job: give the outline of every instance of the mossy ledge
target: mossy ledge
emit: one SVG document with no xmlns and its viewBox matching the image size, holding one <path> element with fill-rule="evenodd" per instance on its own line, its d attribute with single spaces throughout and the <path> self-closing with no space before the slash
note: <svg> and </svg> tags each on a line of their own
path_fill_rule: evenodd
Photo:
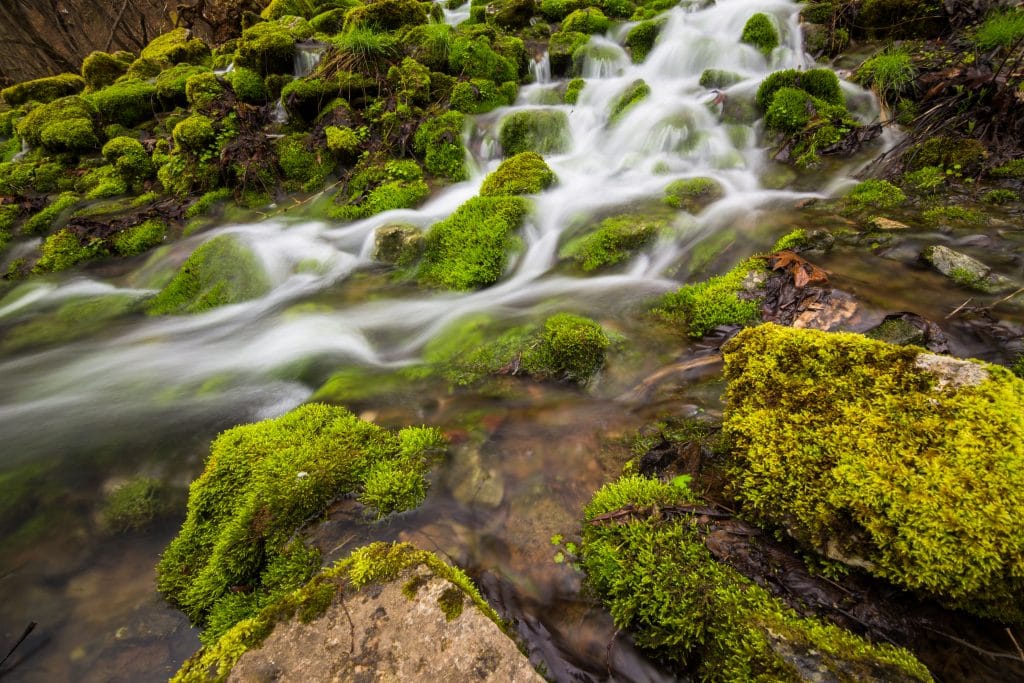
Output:
<svg viewBox="0 0 1024 683">
<path fill-rule="evenodd" d="M 956 608 L 1009 623 L 1024 621 L 1024 529 L 1016 522 L 1024 516 L 1024 383 L 1005 368 L 929 354 L 915 347 L 896 346 L 849 333 L 828 333 L 765 325 L 742 331 L 724 348 L 728 406 L 723 427 L 734 444 L 733 488 L 746 514 L 763 524 L 782 528 L 809 548 Z"/>
<path fill-rule="evenodd" d="M 676 667 L 677 672 L 704 681 L 802 681 L 826 674 L 828 680 L 889 681 L 932 681 L 927 669 L 908 652 L 888 645 L 875 645 L 836 626 L 800 616 L 733 569 L 714 560 L 691 518 L 660 513 L 674 506 L 696 502 L 688 488 L 633 475 L 626 476 L 598 491 L 585 510 L 580 558 L 590 586 L 609 609 L 617 627 L 630 630 L 637 645 L 655 653 Z M 631 513 L 610 519 L 600 517 L 628 507 Z"/>
<path fill-rule="evenodd" d="M 306 582 L 320 566 L 319 552 L 307 547 L 295 535 L 306 521 L 322 512 L 331 500 L 346 494 L 358 494 L 362 502 L 384 514 L 416 507 L 423 499 L 427 485 L 422 477 L 445 444 L 440 431 L 426 427 L 410 427 L 394 433 L 360 419 L 343 408 L 308 403 L 279 418 L 229 429 L 215 440 L 203 474 L 191 485 L 186 521 L 163 554 L 157 569 L 157 587 L 167 600 L 184 611 L 195 624 L 205 627 L 201 640 L 211 644 L 227 630 Z"/>
<path fill-rule="evenodd" d="M 232 669 L 245 652 L 260 646 L 277 624 L 297 617 L 304 623 L 311 622 L 323 614 L 338 595 L 349 594 L 376 585 L 383 585 L 399 579 L 410 569 L 423 566 L 436 576 L 446 580 L 462 595 L 468 597 L 479 611 L 505 631 L 507 627 L 494 610 L 486 602 L 468 576 L 460 569 L 446 563 L 435 555 L 406 543 L 388 543 L 378 542 L 355 550 L 346 558 L 323 570 L 302 587 L 282 595 L 250 617 L 241 621 L 218 638 L 202 648 L 186 662 L 172 679 L 172 683 L 203 683 L 226 680 Z M 418 586 L 412 581 L 402 588 L 408 598 L 414 597 Z"/>
</svg>

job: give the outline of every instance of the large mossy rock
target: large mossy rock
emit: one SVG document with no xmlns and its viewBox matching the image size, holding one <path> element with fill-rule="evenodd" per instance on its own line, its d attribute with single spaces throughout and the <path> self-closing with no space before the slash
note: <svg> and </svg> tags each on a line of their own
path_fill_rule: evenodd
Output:
<svg viewBox="0 0 1024 683">
<path fill-rule="evenodd" d="M 169 284 L 164 287 L 150 303 L 147 310 L 151 314 L 168 314 L 199 313 L 210 309 L 259 297 L 269 291 L 270 283 L 257 256 L 239 241 L 229 235 L 220 235 L 199 246 L 182 266 Z"/>
<path fill-rule="evenodd" d="M 445 563 L 435 555 L 406 544 L 377 543 L 358 549 L 293 593 L 287 594 L 188 659 L 173 681 L 180 683 L 216 680 L 239 681 L 284 680 L 388 680 L 484 681 L 517 683 L 543 681 L 503 630 L 497 615 L 462 570 Z"/>
<path fill-rule="evenodd" d="M 587 581 L 608 608 L 618 628 L 629 629 L 637 645 L 646 648 L 701 681 L 931 681 L 928 671 L 909 652 L 886 645 L 873 645 L 848 631 L 813 619 L 803 618 L 732 568 L 714 560 L 685 506 L 697 502 L 688 488 L 638 476 L 626 476 L 598 491 L 585 509 L 581 558 Z"/>
<path fill-rule="evenodd" d="M 310 403 L 279 418 L 238 427 L 222 433 L 214 442 L 204 472 L 190 487 L 187 517 L 179 533 L 165 551 L 158 566 L 157 589 L 195 623 L 207 627 L 202 639 L 210 643 L 241 619 L 250 617 L 285 593 L 303 585 L 320 565 L 319 553 L 295 538 L 297 530 L 312 516 L 319 514 L 339 495 L 358 493 L 362 502 L 384 514 L 417 506 L 424 498 L 427 485 L 423 477 L 435 452 L 442 448 L 445 440 L 435 428 L 407 428 L 395 433 L 360 419 L 343 408 Z"/>
<path fill-rule="evenodd" d="M 571 142 L 568 118 L 564 111 L 553 109 L 531 109 L 513 113 L 502 120 L 500 126 L 499 139 L 504 155 L 510 157 L 523 152 L 531 151 L 540 154 L 562 153 L 568 150 Z"/>
<path fill-rule="evenodd" d="M 746 513 L 765 524 L 783 528 L 808 547 L 957 608 L 1006 621 L 1024 620 L 1024 505 L 1024 383 L 1005 368 L 930 354 L 914 347 L 894 346 L 854 334 L 818 332 L 765 325 L 740 332 L 724 349 L 728 387 L 725 429 L 735 445 L 734 487 Z"/>
<path fill-rule="evenodd" d="M 10 107 L 16 107 L 31 101 L 46 103 L 62 97 L 71 96 L 79 93 L 86 87 L 86 81 L 76 74 L 67 73 L 18 83 L 0 91 L 0 96 Z"/>
</svg>

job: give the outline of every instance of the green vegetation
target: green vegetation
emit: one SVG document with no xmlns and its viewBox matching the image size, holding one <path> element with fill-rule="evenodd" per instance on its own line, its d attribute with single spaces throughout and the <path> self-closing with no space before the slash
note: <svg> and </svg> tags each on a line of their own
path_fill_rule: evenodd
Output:
<svg viewBox="0 0 1024 683">
<path fill-rule="evenodd" d="M 601 10 L 595 7 L 588 7 L 575 10 L 565 17 L 561 27 L 563 31 L 576 32 L 587 34 L 604 33 L 612 26 L 610 21 Z"/>
<path fill-rule="evenodd" d="M 813 98 L 807 93 L 799 88 L 783 87 L 776 91 L 766 112 L 765 121 L 768 128 L 790 134 L 798 133 L 808 124 L 814 111 L 813 104 Z"/>
<path fill-rule="evenodd" d="M 28 219 L 23 226 L 23 232 L 30 234 L 44 234 L 56 227 L 59 219 L 66 217 L 68 210 L 81 200 L 80 196 L 72 192 L 67 192 L 59 195 L 55 198 L 44 208 Z"/>
<path fill-rule="evenodd" d="M 421 478 L 445 443 L 439 430 L 424 427 L 406 428 L 395 434 L 356 417 L 342 408 L 309 403 L 279 418 L 233 428 L 214 440 L 204 473 L 190 487 L 187 517 L 180 532 L 165 551 L 158 566 L 157 587 L 171 603 L 182 609 L 194 623 L 207 627 L 201 638 L 210 645 L 238 621 L 258 615 L 259 611 L 305 583 L 319 567 L 319 552 L 305 547 L 294 535 L 311 516 L 321 513 L 334 498 L 347 493 L 366 493 L 365 486 L 371 476 L 377 479 L 370 497 L 400 510 L 419 504 L 418 488 L 408 494 L 409 475 Z M 382 476 L 400 487 L 393 495 L 382 489 Z M 233 592 L 233 586 L 248 586 L 247 593 Z M 382 463 L 390 463 L 390 471 L 381 470 Z"/>
<path fill-rule="evenodd" d="M 99 148 L 99 140 L 97 126 L 97 109 L 89 102 L 78 95 L 61 98 L 35 108 L 18 121 L 16 128 L 19 136 L 34 146 L 41 146 L 50 152 L 78 154 Z"/>
<path fill-rule="evenodd" d="M 104 157 L 116 170 L 126 183 L 137 186 L 143 181 L 150 178 L 154 175 L 154 169 L 150 156 L 140 142 L 134 138 L 123 136 L 110 139 L 102 148 L 102 153 Z"/>
<path fill-rule="evenodd" d="M 593 232 L 569 241 L 559 252 L 560 258 L 571 258 L 584 271 L 591 271 L 617 264 L 628 259 L 637 251 L 648 245 L 669 226 L 666 220 L 627 214 L 604 219 Z"/>
<path fill-rule="evenodd" d="M 94 238 L 81 238 L 66 227 L 46 238 L 41 248 L 41 255 L 32 271 L 38 273 L 55 272 L 66 270 L 78 264 L 107 252 L 102 240 Z"/>
<path fill-rule="evenodd" d="M 671 183 L 665 188 L 664 202 L 669 206 L 695 214 L 722 197 L 724 193 L 720 184 L 712 178 L 702 177 L 679 179 Z"/>
<path fill-rule="evenodd" d="M 127 73 L 131 62 L 105 52 L 95 51 L 86 57 L 82 64 L 81 72 L 86 83 L 91 90 L 97 90 L 113 84 L 119 78 Z"/>
<path fill-rule="evenodd" d="M 628 475 L 601 488 L 585 508 L 580 559 L 589 584 L 609 610 L 618 628 L 629 630 L 637 644 L 703 681 L 799 681 L 827 674 L 841 680 L 931 681 L 928 671 L 909 652 L 886 645 L 874 645 L 831 624 L 803 618 L 729 566 L 713 560 L 698 529 L 686 516 L 664 515 L 658 511 L 697 501 L 686 487 Z M 598 516 L 616 511 L 631 505 L 634 512 L 620 519 L 598 520 Z"/>
<path fill-rule="evenodd" d="M 918 73 L 911 60 L 909 50 L 902 46 L 897 48 L 891 47 L 864 61 L 856 71 L 855 76 L 857 82 L 876 91 L 880 98 L 891 105 L 895 104 L 901 97 L 907 94 Z"/>
<path fill-rule="evenodd" d="M 313 29 L 299 17 L 286 17 L 278 21 L 258 23 L 246 29 L 239 39 L 235 64 L 265 75 L 270 74 L 292 73 L 296 41 L 311 37 Z"/>
<path fill-rule="evenodd" d="M 707 69 L 702 72 L 699 83 L 702 87 L 710 89 L 722 89 L 727 88 L 743 80 L 742 76 L 734 72 L 716 69 Z"/>
<path fill-rule="evenodd" d="M 623 93 L 613 102 L 609 116 L 609 123 L 613 124 L 617 122 L 633 107 L 648 96 L 651 91 L 649 86 L 643 79 L 637 79 L 631 83 Z"/>
<path fill-rule="evenodd" d="M 1024 36 L 1024 12 L 1017 8 L 991 13 L 986 19 L 976 30 L 973 37 L 974 43 L 983 50 L 989 50 L 997 48 L 1009 48 L 1015 46 Z"/>
<path fill-rule="evenodd" d="M 926 224 L 937 225 L 955 223 L 967 223 L 974 224 L 983 223 L 985 219 L 985 215 L 982 211 L 958 206 L 942 206 L 932 208 L 922 212 L 921 217 Z"/>
<path fill-rule="evenodd" d="M 465 127 L 465 116 L 457 111 L 449 111 L 432 118 L 426 119 L 419 127 L 414 138 L 414 150 L 423 157 L 426 170 L 435 175 L 456 182 L 467 179 L 468 175 L 465 162 L 467 153 L 463 143 L 463 131 Z"/>
<path fill-rule="evenodd" d="M 160 512 L 162 507 L 161 496 L 163 487 L 160 481 L 151 478 L 139 477 L 128 481 L 114 489 L 107 497 L 101 511 L 102 524 L 109 531 L 117 533 L 142 529 L 151 523 Z"/>
<path fill-rule="evenodd" d="M 359 162 L 344 191 L 338 193 L 334 199 L 335 205 L 330 208 L 328 215 L 335 219 L 351 220 L 366 217 L 390 210 L 414 207 L 426 198 L 430 191 L 423 179 L 422 171 L 416 162 L 409 160 L 383 161 L 379 158 L 366 156 Z"/>
<path fill-rule="evenodd" d="M 872 211 L 890 209 L 900 205 L 906 200 L 906 196 L 902 190 L 888 181 L 876 179 L 870 179 L 857 184 L 842 200 L 846 209 L 852 211 Z"/>
<path fill-rule="evenodd" d="M 573 105 L 577 103 L 580 94 L 586 84 L 585 80 L 581 78 L 574 78 L 567 84 L 563 99 L 564 99 L 565 104 Z"/>
<path fill-rule="evenodd" d="M 490 197 L 532 194 L 536 194 L 554 185 L 557 181 L 557 177 L 538 153 L 528 151 L 517 154 L 503 161 L 496 170 L 486 177 L 481 187 L 480 193 L 481 197 Z"/>
<path fill-rule="evenodd" d="M 504 196 L 478 196 L 464 203 L 448 218 L 432 226 L 426 236 L 423 261 L 419 271 L 420 283 L 455 290 L 470 290 L 494 284 L 502 276 L 510 251 L 518 244 L 514 234 L 520 227 L 528 209 L 526 201 L 518 197 Z"/>
<path fill-rule="evenodd" d="M 919 348 L 894 346 L 855 335 L 764 325 L 743 331 L 725 347 L 728 408 L 724 427 L 735 445 L 734 488 L 746 514 L 764 524 L 782 526 L 799 541 L 835 559 L 844 559 L 903 587 L 937 597 L 945 603 L 983 616 L 1012 621 L 1024 619 L 1024 563 L 1024 531 L 1013 521 L 1024 514 L 1024 384 L 1001 367 L 924 355 Z M 954 366 L 942 376 L 928 369 L 930 364 Z M 961 387 L 950 375 L 978 379 Z"/>
<path fill-rule="evenodd" d="M 171 281 L 148 303 L 147 312 L 154 315 L 167 314 L 198 313 L 217 307 L 255 298 L 264 294 L 269 290 L 270 284 L 257 257 L 244 245 L 229 235 L 220 235 L 200 245 L 188 258 Z"/>
<path fill-rule="evenodd" d="M 642 63 L 653 48 L 658 34 L 658 25 L 652 21 L 642 21 L 632 28 L 625 37 L 625 46 L 629 49 L 631 60 L 636 64 Z"/>
<path fill-rule="evenodd" d="M 275 145 L 278 156 L 278 162 L 284 181 L 283 185 L 286 190 L 311 192 L 321 187 L 335 165 L 329 155 L 321 155 L 312 149 L 311 135 L 305 134 L 292 134 L 279 139 Z"/>
<path fill-rule="evenodd" d="M 739 264 L 727 273 L 698 283 L 686 285 L 677 291 L 663 296 L 655 308 L 655 313 L 673 324 L 684 326 L 690 337 L 701 338 L 719 325 L 745 325 L 758 321 L 760 316 L 760 299 L 756 291 L 758 286 L 752 275 L 764 271 L 764 262 L 753 258 Z"/>
<path fill-rule="evenodd" d="M 499 132 L 499 141 L 505 156 L 509 157 L 528 151 L 544 154 L 555 154 L 567 151 L 570 141 L 568 130 L 568 118 L 565 112 L 557 109 L 531 109 L 516 112 L 502 119 Z"/>
<path fill-rule="evenodd" d="M 167 62 L 171 64 L 187 63 L 198 64 L 208 60 L 210 56 L 210 51 L 207 45 L 201 40 L 197 38 L 191 38 L 191 32 L 183 27 L 174 29 L 154 39 L 143 49 L 139 55 L 141 59 L 149 59 L 159 62 Z"/>
<path fill-rule="evenodd" d="M 167 234 L 168 224 L 162 219 L 152 218 L 124 230 L 114 238 L 113 245 L 116 252 L 122 256 L 130 256 L 142 253 L 160 244 Z"/>
<path fill-rule="evenodd" d="M 11 107 L 16 107 L 32 101 L 43 103 L 47 103 L 57 99 L 79 94 L 86 87 L 86 81 L 76 74 L 69 73 L 22 82 L 11 86 L 0 91 L 0 97 Z"/>
<path fill-rule="evenodd" d="M 84 96 L 96 109 L 103 124 L 117 123 L 129 128 L 152 118 L 156 109 L 157 86 L 143 81 L 126 80 L 118 82 Z"/>
<path fill-rule="evenodd" d="M 1018 193 L 1007 189 L 994 189 L 986 192 L 982 197 L 982 201 L 989 204 L 1000 205 L 1018 201 L 1019 197 Z"/>
<path fill-rule="evenodd" d="M 810 95 L 832 105 L 845 106 L 845 99 L 842 93 L 838 78 L 834 72 L 829 69 L 818 68 L 805 71 L 799 71 L 791 69 L 774 72 L 765 78 L 760 85 L 756 94 L 756 101 L 758 106 L 762 111 L 767 110 L 776 92 L 783 87 L 798 88 Z"/>
<path fill-rule="evenodd" d="M 751 45 L 767 56 L 779 45 L 780 41 L 779 33 L 772 18 L 764 13 L 755 13 L 745 24 L 741 37 L 741 42 Z"/>
</svg>

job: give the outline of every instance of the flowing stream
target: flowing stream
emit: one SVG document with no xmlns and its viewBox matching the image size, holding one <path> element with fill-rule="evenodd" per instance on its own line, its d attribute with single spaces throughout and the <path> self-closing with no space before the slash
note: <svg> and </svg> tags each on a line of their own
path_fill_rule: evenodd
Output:
<svg viewBox="0 0 1024 683">
<path fill-rule="evenodd" d="M 848 183 L 855 166 L 834 167 L 801 190 L 766 188 L 772 167 L 754 126 L 723 124 L 715 96 L 697 83 L 704 68 L 730 69 L 744 77 L 725 96 L 749 98 L 762 78 L 775 69 L 812 67 L 802 51 L 796 3 L 785 0 L 721 0 L 668 11 L 656 46 L 643 64 L 633 65 L 621 46 L 628 24 L 592 39 L 581 71 L 588 81 L 576 105 L 557 104 L 565 82 L 552 82 L 546 54 L 534 66 L 535 84 L 523 87 L 516 105 L 479 116 L 466 135 L 474 154 L 472 179 L 445 189 L 417 210 L 394 211 L 347 225 L 278 217 L 257 223 L 224 225 L 161 249 L 148 258 L 30 282 L 0 301 L 0 341 L 67 301 L 110 296 L 147 297 L 202 242 L 224 232 L 243 240 L 259 256 L 274 287 L 265 297 L 195 316 L 152 318 L 137 313 L 117 317 L 75 340 L 28 348 L 1 346 L 0 373 L 0 485 L 12 485 L 28 467 L 41 474 L 28 485 L 39 489 L 13 541 L 32 532 L 33 523 L 47 528 L 28 548 L 0 557 L 0 646 L 15 640 L 30 620 L 38 623 L 10 680 L 164 680 L 198 644 L 188 622 L 154 595 L 152 567 L 183 513 L 186 483 L 199 472 L 212 435 L 235 424 L 279 415 L 307 400 L 330 373 L 352 367 L 384 371 L 417 362 L 427 342 L 455 320 L 479 312 L 510 321 L 537 320 L 562 309 L 589 314 L 631 340 L 642 304 L 688 277 L 696 250 L 728 232 L 723 265 L 765 247 L 791 226 L 781 216 L 801 199 L 826 196 Z M 566 389 L 512 387 L 502 396 L 451 395 L 442 387 L 355 406 L 384 425 L 430 422 L 456 435 L 450 460 L 438 468 L 425 507 L 381 525 L 354 518 L 342 502 L 315 535 L 329 557 L 341 556 L 356 543 L 379 538 L 409 538 L 468 567 L 498 606 L 517 617 L 533 658 L 559 680 L 660 680 L 666 677 L 619 637 L 615 649 L 607 646 L 614 631 L 607 617 L 579 596 L 579 574 L 552 561 L 551 534 L 572 532 L 590 493 L 617 474 L 625 456 L 621 438 L 666 405 L 673 411 L 717 410 L 720 385 L 713 378 L 659 406 L 625 406 L 609 400 L 677 353 L 679 342 L 647 338 L 619 355 L 597 385 L 584 394 Z M 572 143 L 565 153 L 546 156 L 560 183 L 540 195 L 522 233 L 523 247 L 499 283 L 482 291 L 452 294 L 392 284 L 371 257 L 375 229 L 387 224 L 407 223 L 426 228 L 476 194 L 484 176 L 500 162 L 497 128 L 508 113 L 529 108 L 559 109 L 568 115 Z M 698 215 L 676 212 L 671 233 L 614 274 L 581 277 L 559 265 L 558 250 L 568 234 L 602 218 L 656 204 L 674 179 L 711 176 L 725 188 L 724 196 Z M 177 516 L 142 534 L 112 537 L 97 533 L 96 512 L 103 494 L 119 481 L 140 474 L 158 477 L 178 491 Z M 767 57 L 738 41 L 746 20 L 756 11 L 771 13 L 782 29 L 783 45 Z M 642 77 L 652 92 L 612 125 L 608 114 L 617 96 Z M 878 115 L 874 99 L 855 86 L 843 83 L 853 111 L 867 122 Z M 461 19 L 465 7 L 447 14 L 449 22 Z"/>
</svg>

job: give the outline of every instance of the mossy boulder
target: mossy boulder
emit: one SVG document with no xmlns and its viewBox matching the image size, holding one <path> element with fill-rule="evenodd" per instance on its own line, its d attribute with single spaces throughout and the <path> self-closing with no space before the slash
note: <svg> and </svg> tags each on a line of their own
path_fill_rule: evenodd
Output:
<svg viewBox="0 0 1024 683">
<path fill-rule="evenodd" d="M 236 65 L 247 68 L 262 74 L 291 74 L 293 70 L 293 62 L 296 51 L 295 42 L 311 38 L 313 30 L 306 21 L 298 17 L 285 17 L 278 21 L 258 23 L 246 29 L 238 41 Z"/>
<path fill-rule="evenodd" d="M 251 104 L 264 104 L 267 99 L 267 93 L 262 76 L 254 70 L 244 67 L 238 67 L 224 76 L 237 98 L 243 102 Z"/>
<path fill-rule="evenodd" d="M 520 70 L 516 63 L 495 51 L 490 40 L 485 36 L 472 37 L 458 37 L 452 42 L 449 55 L 449 73 L 463 77 L 487 79 L 499 83 L 517 80 Z"/>
<path fill-rule="evenodd" d="M 63 228 L 45 239 L 41 247 L 41 256 L 33 268 L 33 273 L 59 272 L 70 268 L 81 263 L 108 253 L 106 246 L 101 239 L 80 236 L 67 228 Z"/>
<path fill-rule="evenodd" d="M 927 669 L 906 650 L 887 645 L 875 645 L 834 625 L 799 616 L 766 591 L 729 566 L 717 562 L 709 553 L 698 527 L 686 514 L 674 515 L 663 512 L 700 502 L 685 486 L 632 475 L 602 487 L 585 508 L 580 557 L 586 581 L 609 610 L 618 628 L 629 631 L 637 645 L 703 681 L 804 681 L 809 680 L 932 681 Z M 605 515 L 620 513 L 609 520 Z"/>
<path fill-rule="evenodd" d="M 894 208 L 906 201 L 906 195 L 899 187 L 888 181 L 879 179 L 869 179 L 857 184 L 842 200 L 843 211 L 852 212 L 876 211 Z"/>
<path fill-rule="evenodd" d="M 343 190 L 334 199 L 335 205 L 330 208 L 328 214 L 332 219 L 351 220 L 368 217 L 385 211 L 414 207 L 428 197 L 430 190 L 423 178 L 422 168 L 413 160 L 384 160 L 373 157 L 363 157 Z"/>
<path fill-rule="evenodd" d="M 722 186 L 715 179 L 704 177 L 696 177 L 677 180 L 669 184 L 665 189 L 664 203 L 674 208 L 682 209 L 690 213 L 697 213 L 722 197 L 724 193 Z"/>
<path fill-rule="evenodd" d="M 211 53 L 209 47 L 200 39 L 192 37 L 192 32 L 183 27 L 174 29 L 152 40 L 140 53 L 140 59 L 146 59 L 173 64 L 185 63 L 198 64 L 209 60 Z"/>
<path fill-rule="evenodd" d="M 17 107 L 31 101 L 45 103 L 80 93 L 86 87 L 86 81 L 76 74 L 67 73 L 23 82 L 11 86 L 0 91 L 0 96 L 10 107 Z"/>
<path fill-rule="evenodd" d="M 423 259 L 418 276 L 421 283 L 453 290 L 471 290 L 491 285 L 498 281 L 504 270 L 510 252 L 517 244 L 515 234 L 524 220 L 528 206 L 525 200 L 510 196 L 480 196 L 463 203 L 449 218 L 433 225 L 427 233 Z"/>
<path fill-rule="evenodd" d="M 18 121 L 17 128 L 19 136 L 33 146 L 40 146 L 50 152 L 79 154 L 99 148 L 98 117 L 96 107 L 79 95 L 61 98 L 35 108 Z"/>
<path fill-rule="evenodd" d="M 609 123 L 614 124 L 621 120 L 635 105 L 649 96 L 651 92 L 650 86 L 642 79 L 637 79 L 630 84 L 612 103 L 609 115 Z"/>
<path fill-rule="evenodd" d="M 108 53 L 100 51 L 93 51 L 83 61 L 81 71 L 84 79 L 90 89 L 95 90 L 111 85 L 119 78 L 126 74 L 132 61 L 126 61 Z"/>
<path fill-rule="evenodd" d="M 428 18 L 427 13 L 422 4 L 414 0 L 374 0 L 366 4 L 354 7 L 346 14 L 345 25 L 346 29 L 361 27 L 384 31 L 393 31 L 406 26 L 414 26 L 426 23 Z"/>
<path fill-rule="evenodd" d="M 321 154 L 313 148 L 310 134 L 292 134 L 279 139 L 275 145 L 278 156 L 278 164 L 283 174 L 285 190 L 312 192 L 322 187 L 327 177 L 333 169 L 334 163 L 330 155 Z"/>
<path fill-rule="evenodd" d="M 1018 622 L 1024 619 L 1024 530 L 1015 522 L 1024 512 L 1024 385 L 1006 368 L 930 354 L 914 347 L 894 346 L 853 334 L 820 332 L 765 325 L 740 332 L 725 348 L 728 408 L 723 426 L 734 444 L 733 486 L 745 513 L 765 524 L 784 528 L 797 540 L 831 558 L 853 564 L 906 589 L 933 596 L 948 605 L 990 618 Z"/>
<path fill-rule="evenodd" d="M 576 32 L 587 34 L 604 33 L 610 28 L 611 22 L 600 9 L 593 7 L 589 7 L 576 10 L 571 13 L 563 20 L 561 28 L 564 31 Z"/>
<path fill-rule="evenodd" d="M 717 69 L 707 69 L 702 72 L 699 82 L 700 86 L 709 89 L 721 89 L 728 88 L 744 79 L 740 74 L 730 71 Z"/>
<path fill-rule="evenodd" d="M 276 20 L 286 16 L 298 16 L 309 19 L 314 14 L 314 7 L 310 0 L 273 0 L 261 11 L 260 16 L 265 19 L 270 20 Z"/>
<path fill-rule="evenodd" d="M 219 235 L 199 246 L 184 263 L 175 276 L 148 304 L 147 312 L 154 315 L 167 314 L 200 313 L 216 307 L 248 300 L 261 296 L 270 289 L 270 283 L 257 256 L 237 239 L 229 235 Z"/>
<path fill-rule="evenodd" d="M 426 119 L 418 126 L 413 142 L 416 153 L 423 156 L 426 170 L 435 175 L 456 182 L 466 179 L 468 175 L 466 167 L 467 152 L 463 142 L 463 132 L 466 125 L 465 115 L 457 111 L 449 111 L 434 117 Z"/>
<path fill-rule="evenodd" d="M 212 72 L 208 67 L 199 65 L 181 64 L 164 70 L 156 77 L 155 84 L 156 92 L 162 104 L 167 108 L 187 105 L 186 89 L 188 80 L 193 76 Z"/>
<path fill-rule="evenodd" d="M 673 324 L 683 327 L 692 338 L 701 338 L 720 325 L 746 325 L 760 320 L 761 287 L 763 283 L 764 263 L 761 259 L 748 259 L 722 275 L 715 276 L 704 281 L 684 286 L 675 292 L 664 295 L 655 308 L 655 313 Z"/>
<path fill-rule="evenodd" d="M 578 101 L 581 93 L 586 84 L 585 79 L 579 78 L 575 78 L 570 80 L 566 86 L 563 98 L 565 104 L 575 105 Z"/>
<path fill-rule="evenodd" d="M 157 86 L 146 81 L 134 80 L 123 80 L 84 96 L 96 109 L 103 124 L 118 124 L 130 128 L 150 119 L 160 109 L 157 103 Z"/>
<path fill-rule="evenodd" d="M 989 293 L 995 293 L 1008 290 L 1014 287 L 1012 280 L 996 273 L 984 263 L 968 255 L 942 245 L 931 245 L 923 250 L 921 258 L 936 270 L 960 285 L 978 291 Z"/>
<path fill-rule="evenodd" d="M 514 103 L 519 88 L 515 82 L 509 81 L 499 85 L 490 80 L 481 78 L 475 78 L 465 81 L 460 81 L 453 87 L 450 99 L 450 109 L 467 114 L 479 114 L 488 112 L 496 108 Z"/>
<path fill-rule="evenodd" d="M 383 476 L 399 483 L 409 475 L 421 481 L 420 488 L 394 499 L 384 495 L 366 503 L 381 506 L 380 513 L 413 508 L 422 501 L 426 486 L 423 476 L 435 455 L 443 448 L 444 440 L 439 431 L 431 428 L 407 428 L 395 433 L 360 419 L 343 408 L 309 403 L 281 417 L 231 429 L 215 439 L 203 473 L 190 487 L 187 516 L 180 532 L 165 551 L 158 565 L 157 589 L 172 603 L 184 611 L 194 623 L 205 626 L 202 639 L 210 644 L 241 619 L 254 616 L 263 607 L 305 583 L 320 566 L 320 554 L 293 537 L 304 523 L 340 495 L 355 493 L 365 496 L 367 481 Z M 244 584 L 246 591 L 234 590 Z"/>
<path fill-rule="evenodd" d="M 557 77 L 567 75 L 573 65 L 573 57 L 579 49 L 586 45 L 590 38 L 588 34 L 579 32 L 567 31 L 559 31 L 550 36 L 548 51 L 552 74 Z"/>
<path fill-rule="evenodd" d="M 745 23 L 741 36 L 741 41 L 754 47 L 764 55 L 768 55 L 780 44 L 780 37 L 779 32 L 772 17 L 764 13 L 756 13 Z"/>
<path fill-rule="evenodd" d="M 169 227 L 167 222 L 159 218 L 152 218 L 126 228 L 118 233 L 113 240 L 113 247 L 119 256 L 133 256 L 144 252 L 162 243 L 166 236 Z"/>
<path fill-rule="evenodd" d="M 498 0 L 489 4 L 488 22 L 504 29 L 511 30 L 523 29 L 529 26 L 531 20 L 536 13 L 536 0 Z"/>
<path fill-rule="evenodd" d="M 845 99 L 838 78 L 834 72 L 829 69 L 819 68 L 805 71 L 791 69 L 773 72 L 762 81 L 756 93 L 756 101 L 759 108 L 763 111 L 768 109 L 776 92 L 783 87 L 798 88 L 810 95 L 833 105 L 845 107 Z"/>
<path fill-rule="evenodd" d="M 340 94 L 340 85 L 336 79 L 329 79 L 314 77 L 294 80 L 286 84 L 281 91 L 281 99 L 290 115 L 300 123 L 308 125 L 315 121 L 323 109 Z"/>
<path fill-rule="evenodd" d="M 486 177 L 481 187 L 480 196 L 485 197 L 536 194 L 557 183 L 557 177 L 540 155 L 534 152 L 522 152 L 503 161 L 496 170 Z"/>
<path fill-rule="evenodd" d="M 627 34 L 625 40 L 625 45 L 629 50 L 630 56 L 633 63 L 642 63 L 653 48 L 658 35 L 659 27 L 654 21 L 642 21 L 632 28 Z"/>
<path fill-rule="evenodd" d="M 203 72 L 192 76 L 187 79 L 185 85 L 185 94 L 187 103 L 192 109 L 209 111 L 212 105 L 221 100 L 225 93 L 225 89 L 217 75 L 211 72 Z"/>
<path fill-rule="evenodd" d="M 501 120 L 499 132 L 499 139 L 504 155 L 508 157 L 528 151 L 544 154 L 558 154 L 568 150 L 571 142 L 567 113 L 556 109 L 529 109 L 515 112 Z"/>
<path fill-rule="evenodd" d="M 571 259 L 584 271 L 591 271 L 615 265 L 628 259 L 636 252 L 652 243 L 662 231 L 669 227 L 667 221 L 640 215 L 628 214 L 606 218 L 590 233 L 569 241 L 559 251 L 559 257 Z"/>
</svg>

